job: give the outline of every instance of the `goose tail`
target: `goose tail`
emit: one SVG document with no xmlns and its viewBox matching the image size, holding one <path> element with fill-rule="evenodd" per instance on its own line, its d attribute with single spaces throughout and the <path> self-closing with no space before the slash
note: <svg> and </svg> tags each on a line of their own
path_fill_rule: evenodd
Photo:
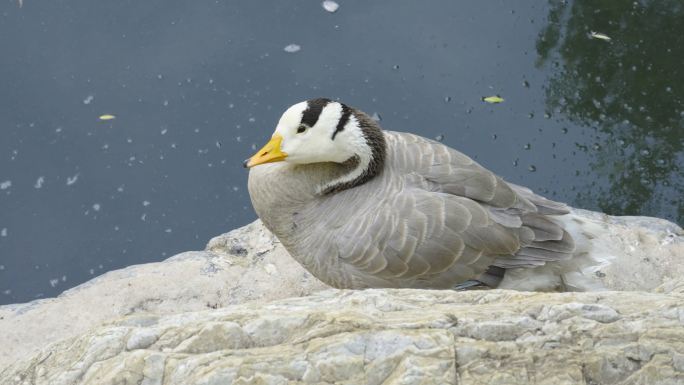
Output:
<svg viewBox="0 0 684 385">
<path fill-rule="evenodd" d="M 574 239 L 575 247 L 571 258 L 547 262 L 542 266 L 530 268 L 507 269 L 499 288 L 542 291 L 598 291 L 609 290 L 632 291 L 652 291 L 659 287 L 665 290 L 684 276 L 684 231 L 676 224 L 662 219 L 645 217 L 615 217 L 579 209 L 571 209 L 568 214 L 547 217 L 562 226 Z"/>
</svg>

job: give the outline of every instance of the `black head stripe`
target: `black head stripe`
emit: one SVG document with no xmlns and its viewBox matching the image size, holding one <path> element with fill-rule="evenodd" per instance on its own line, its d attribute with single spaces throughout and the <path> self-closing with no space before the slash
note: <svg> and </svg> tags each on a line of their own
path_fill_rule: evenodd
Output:
<svg viewBox="0 0 684 385">
<path fill-rule="evenodd" d="M 303 112 L 301 122 L 306 125 L 310 127 L 314 126 L 318 120 L 323 109 L 331 100 L 324 98 L 315 98 L 307 101 L 307 108 Z"/>
<path fill-rule="evenodd" d="M 344 104 L 340 103 L 340 104 L 342 108 L 342 114 L 340 118 L 336 127 L 336 129 L 332 136 L 332 140 L 334 140 L 336 136 L 339 132 L 343 131 L 352 113 L 351 109 L 347 106 Z"/>
</svg>

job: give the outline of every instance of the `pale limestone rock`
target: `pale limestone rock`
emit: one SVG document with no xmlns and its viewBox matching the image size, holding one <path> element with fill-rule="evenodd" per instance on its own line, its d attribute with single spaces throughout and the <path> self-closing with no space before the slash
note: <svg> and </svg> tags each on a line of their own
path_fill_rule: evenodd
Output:
<svg viewBox="0 0 684 385">
<path fill-rule="evenodd" d="M 265 301 L 308 294 L 326 287 L 291 259 L 280 244 L 258 221 L 211 240 L 206 251 L 181 253 L 162 262 L 131 266 L 120 270 L 112 271 L 65 292 L 56 298 L 39 300 L 24 304 L 0 306 L 0 369 L 17 359 L 24 358 L 49 343 L 79 335 L 108 321 L 132 314 L 147 313 L 159 315 L 222 307 L 252 300 Z M 152 338 L 148 335 L 132 342 L 133 346 L 142 346 Z M 147 322 L 156 323 L 156 316 L 148 315 Z"/>
<path fill-rule="evenodd" d="M 514 383 L 567 384 L 575 383 L 674 384 L 682 380 L 683 367 L 684 283 L 684 240 L 680 227 L 657 218 L 615 217 L 579 210 L 578 214 L 595 221 L 605 230 L 599 239 L 620 262 L 601 269 L 600 276 L 609 289 L 652 291 L 652 293 L 537 294 L 500 291 L 464 293 L 387 290 L 371 290 L 364 292 L 329 291 L 322 294 L 263 305 L 273 300 L 308 295 L 326 288 L 288 256 L 281 244 L 257 222 L 210 240 L 206 251 L 182 253 L 165 261 L 113 271 L 51 299 L 0 307 L 0 384 L 138 383 L 143 384 L 225 383 L 262 384 L 293 383 L 430 383 L 449 384 L 457 378 L 464 384 Z"/>
<path fill-rule="evenodd" d="M 388 384 L 683 384 L 682 357 L 684 350 L 684 293 L 603 292 L 599 293 L 537 293 L 497 290 L 468 292 L 372 289 L 363 291 L 326 290 L 307 297 L 278 300 L 268 304 L 250 303 L 203 311 L 161 316 L 151 322 L 146 316 L 132 315 L 85 334 L 48 346 L 32 358 L 15 363 L 0 373 L 0 383 L 10 385 L 26 383 L 39 385 L 100 384 Z"/>
</svg>

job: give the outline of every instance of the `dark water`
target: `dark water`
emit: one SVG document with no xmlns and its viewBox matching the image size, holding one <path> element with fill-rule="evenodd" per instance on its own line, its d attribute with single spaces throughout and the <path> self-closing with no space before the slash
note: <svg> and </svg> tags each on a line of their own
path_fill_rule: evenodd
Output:
<svg viewBox="0 0 684 385">
<path fill-rule="evenodd" d="M 659 216 L 682 223 L 684 216 L 684 99 L 684 8 L 681 1 L 521 1 L 341 1 L 337 13 L 327 13 L 317 1 L 226 2 L 222 1 L 24 1 L 21 9 L 16 2 L 4 1 L 0 11 L 0 304 L 52 296 L 106 271 L 134 264 L 161 260 L 183 250 L 202 249 L 208 238 L 254 220 L 241 161 L 267 140 L 283 110 L 297 101 L 320 96 L 335 98 L 380 116 L 384 127 L 440 139 L 470 155 L 505 178 L 572 205 L 619 214 Z M 480 99 L 495 94 L 506 99 L 502 104 L 487 104 Z M 289 54 L 283 47 L 297 43 L 302 50 Z M 607 35 L 612 41 L 589 37 L 592 31 Z M 115 120 L 99 121 L 102 114 L 116 115 Z"/>
</svg>

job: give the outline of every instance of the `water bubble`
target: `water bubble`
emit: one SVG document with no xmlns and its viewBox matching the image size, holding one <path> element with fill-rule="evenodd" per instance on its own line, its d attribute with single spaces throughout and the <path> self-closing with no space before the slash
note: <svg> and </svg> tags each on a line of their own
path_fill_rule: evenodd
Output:
<svg viewBox="0 0 684 385">
<path fill-rule="evenodd" d="M 563 134 L 567 134 L 568 132 L 568 128 L 563 127 L 561 130 Z"/>
<path fill-rule="evenodd" d="M 222 145 L 220 141 L 216 141 L 215 143 L 216 147 L 220 149 Z"/>
<path fill-rule="evenodd" d="M 535 172 L 537 170 L 536 166 L 532 165 L 531 164 L 528 168 L 529 171 L 531 172 Z"/>
<path fill-rule="evenodd" d="M 331 0 L 324 0 L 321 5 L 328 12 L 333 13 L 337 11 L 340 5 L 336 2 Z"/>
<path fill-rule="evenodd" d="M 399 65 L 394 65 L 391 67 L 395 70 L 398 70 L 400 68 Z"/>
<path fill-rule="evenodd" d="M 6 228 L 2 228 L 0 231 L 0 237 L 7 237 L 8 235 L 8 229 Z"/>
<path fill-rule="evenodd" d="M 523 148 L 526 150 L 530 150 L 531 149 L 531 145 L 532 144 L 529 143 L 525 144 Z"/>
<path fill-rule="evenodd" d="M 535 115 L 533 114 L 535 113 L 531 112 L 528 114 L 528 118 L 531 119 L 533 119 Z"/>
<path fill-rule="evenodd" d="M 42 187 L 44 183 L 45 178 L 43 176 L 39 176 L 34 185 L 34 188 L 38 189 L 42 188 Z"/>
<path fill-rule="evenodd" d="M 513 166 L 516 167 L 518 166 L 519 161 L 520 160 L 516 158 L 513 162 Z"/>
<path fill-rule="evenodd" d="M 435 140 L 439 141 L 439 142 L 443 141 L 444 137 L 444 135 L 440 134 L 441 135 L 437 135 L 435 138 Z"/>
<path fill-rule="evenodd" d="M 168 228 L 164 230 L 166 233 L 171 233 L 172 231 L 172 229 L 170 228 Z"/>
<path fill-rule="evenodd" d="M 295 53 L 301 50 L 301 46 L 300 46 L 296 44 L 290 44 L 284 47 L 284 51 L 290 53 Z"/>
<path fill-rule="evenodd" d="M 96 203 L 92 205 L 93 210 L 97 212 L 98 211 L 100 211 L 101 207 L 102 206 L 98 203 Z"/>
<path fill-rule="evenodd" d="M 448 103 L 449 102 L 452 100 L 451 96 L 447 96 L 445 97 L 444 98 L 444 102 Z"/>
<path fill-rule="evenodd" d="M 163 102 L 163 106 L 165 106 L 165 107 L 169 105 L 169 101 L 168 100 L 164 100 Z"/>
<path fill-rule="evenodd" d="M 52 288 L 56 287 L 59 282 L 59 279 L 55 278 L 54 279 L 50 279 L 49 282 Z"/>
<path fill-rule="evenodd" d="M 12 184 L 11 180 L 5 180 L 7 181 L 0 182 L 0 190 L 4 190 L 9 188 L 13 185 Z"/>
<path fill-rule="evenodd" d="M 158 74 L 157 77 L 157 78 L 161 80 L 163 77 L 163 75 L 162 74 Z"/>
<path fill-rule="evenodd" d="M 593 149 L 599 151 L 597 150 L 601 150 L 601 145 L 598 143 L 594 143 L 593 145 Z"/>
<path fill-rule="evenodd" d="M 496 140 L 498 137 L 498 135 L 496 134 L 492 134 L 491 136 L 493 140 Z"/>
<path fill-rule="evenodd" d="M 522 83 L 523 87 L 528 88 L 530 87 L 530 83 L 526 80 L 525 79 Z"/>
<path fill-rule="evenodd" d="M 87 105 L 91 103 L 93 100 L 94 99 L 94 95 L 89 95 L 83 100 L 83 104 Z"/>
<path fill-rule="evenodd" d="M 161 135 L 165 135 L 168 131 L 168 129 L 166 128 L 164 128 L 160 131 Z"/>
</svg>

